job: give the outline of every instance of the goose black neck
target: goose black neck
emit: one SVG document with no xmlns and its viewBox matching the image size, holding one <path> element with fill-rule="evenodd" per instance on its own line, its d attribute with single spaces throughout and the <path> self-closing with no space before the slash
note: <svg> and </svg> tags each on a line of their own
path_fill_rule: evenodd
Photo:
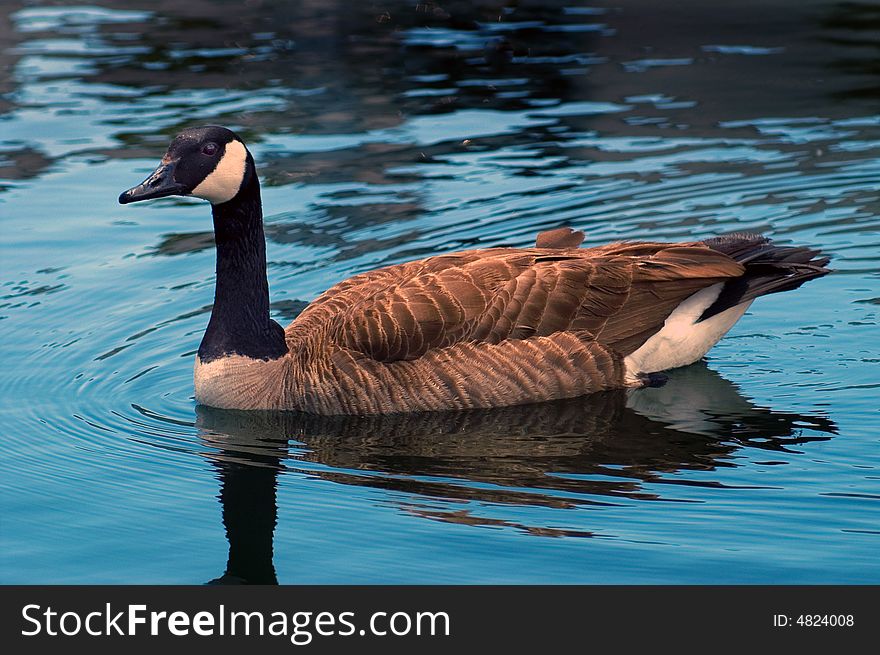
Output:
<svg viewBox="0 0 880 655">
<path fill-rule="evenodd" d="M 210 321 L 198 352 L 200 360 L 204 363 L 233 354 L 266 360 L 282 357 L 287 351 L 283 329 L 269 317 L 269 296 L 266 272 L 266 252 L 259 183 L 251 164 L 249 175 L 238 194 L 228 202 L 212 206 L 213 219 L 217 254 L 215 298 Z"/>
</svg>

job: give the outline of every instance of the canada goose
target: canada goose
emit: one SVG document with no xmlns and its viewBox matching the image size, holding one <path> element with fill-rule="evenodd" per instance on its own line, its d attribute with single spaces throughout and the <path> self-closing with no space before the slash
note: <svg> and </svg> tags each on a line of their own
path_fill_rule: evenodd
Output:
<svg viewBox="0 0 880 655">
<path fill-rule="evenodd" d="M 218 126 L 187 129 L 173 140 L 159 166 L 143 183 L 119 195 L 121 204 L 179 194 L 211 201 L 217 253 L 215 298 L 210 320 L 197 354 L 194 372 L 196 402 L 229 409 L 287 409 L 319 414 L 366 414 L 505 406 L 570 397 L 608 389 L 654 385 L 663 381 L 658 372 L 690 364 L 700 359 L 736 323 L 757 296 L 793 289 L 828 272 L 828 258 L 809 248 L 777 246 L 758 234 L 739 234 L 682 243 L 627 242 L 580 249 L 584 234 L 564 227 L 539 234 L 534 248 L 493 248 L 440 255 L 359 274 L 330 288 L 307 307 L 286 330 L 270 318 L 260 187 L 253 158 L 237 134 Z"/>
</svg>

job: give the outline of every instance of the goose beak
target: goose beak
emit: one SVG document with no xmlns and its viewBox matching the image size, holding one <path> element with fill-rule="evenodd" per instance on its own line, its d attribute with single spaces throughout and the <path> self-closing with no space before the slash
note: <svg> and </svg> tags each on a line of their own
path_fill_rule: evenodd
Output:
<svg viewBox="0 0 880 655">
<path fill-rule="evenodd" d="M 119 204 L 126 204 L 139 201 L 176 195 L 184 195 L 188 193 L 186 186 L 174 180 L 175 161 L 161 164 L 149 177 L 140 184 L 122 193 L 119 197 Z"/>
</svg>

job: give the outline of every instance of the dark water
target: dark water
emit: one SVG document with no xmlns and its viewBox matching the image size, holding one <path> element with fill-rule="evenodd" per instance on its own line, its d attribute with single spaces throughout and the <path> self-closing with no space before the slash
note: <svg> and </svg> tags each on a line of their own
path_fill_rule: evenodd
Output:
<svg viewBox="0 0 880 655">
<path fill-rule="evenodd" d="M 90 6 L 4 3 L 0 87 L 2 410 L 0 580 L 9 583 L 201 583 L 217 578 L 288 582 L 729 582 L 880 582 L 880 375 L 880 227 L 879 6 L 856 2 L 627 2 L 583 6 L 570 2 L 280 3 L 153 0 Z M 115 197 L 150 171 L 176 130 L 211 121 L 242 132 L 258 160 L 264 186 L 274 316 L 284 324 L 324 288 L 356 272 L 435 253 L 483 245 L 526 245 L 540 229 L 569 224 L 586 230 L 590 245 L 617 239 L 691 239 L 734 230 L 760 230 L 782 242 L 820 246 L 832 255 L 836 273 L 790 294 L 760 300 L 705 362 L 674 373 L 666 387 L 523 408 L 413 418 L 325 419 L 295 415 L 230 413 L 194 407 L 191 366 L 213 299 L 213 257 L 208 207 L 185 199 L 120 208 Z"/>
</svg>

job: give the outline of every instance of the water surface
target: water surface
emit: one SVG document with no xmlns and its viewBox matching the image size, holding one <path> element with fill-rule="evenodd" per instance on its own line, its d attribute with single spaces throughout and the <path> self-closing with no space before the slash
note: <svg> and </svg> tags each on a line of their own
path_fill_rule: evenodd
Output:
<svg viewBox="0 0 880 655">
<path fill-rule="evenodd" d="M 57 3 L 7 4 L 0 28 L 0 201 L 3 448 L 0 452 L 0 581 L 7 583 L 202 583 L 210 580 L 297 583 L 757 583 L 880 582 L 880 417 L 878 411 L 880 344 L 880 132 L 876 4 L 824 2 L 657 3 L 632 1 L 585 6 L 570 2 L 343 3 L 125 2 L 93 6 Z M 588 245 L 619 239 L 689 240 L 736 230 L 762 231 L 780 242 L 819 246 L 832 256 L 836 272 L 793 293 L 761 299 L 704 362 L 673 373 L 668 386 L 528 407 L 414 417 L 318 418 L 295 414 L 225 412 L 194 406 L 191 365 L 211 308 L 214 250 L 206 205 L 179 198 L 120 208 L 115 197 L 151 171 L 171 137 L 182 127 L 207 123 L 229 125 L 247 139 L 262 175 L 273 314 L 284 325 L 330 284 L 377 266 L 469 247 L 530 244 L 538 231 L 565 224 L 586 230 Z"/>
</svg>

